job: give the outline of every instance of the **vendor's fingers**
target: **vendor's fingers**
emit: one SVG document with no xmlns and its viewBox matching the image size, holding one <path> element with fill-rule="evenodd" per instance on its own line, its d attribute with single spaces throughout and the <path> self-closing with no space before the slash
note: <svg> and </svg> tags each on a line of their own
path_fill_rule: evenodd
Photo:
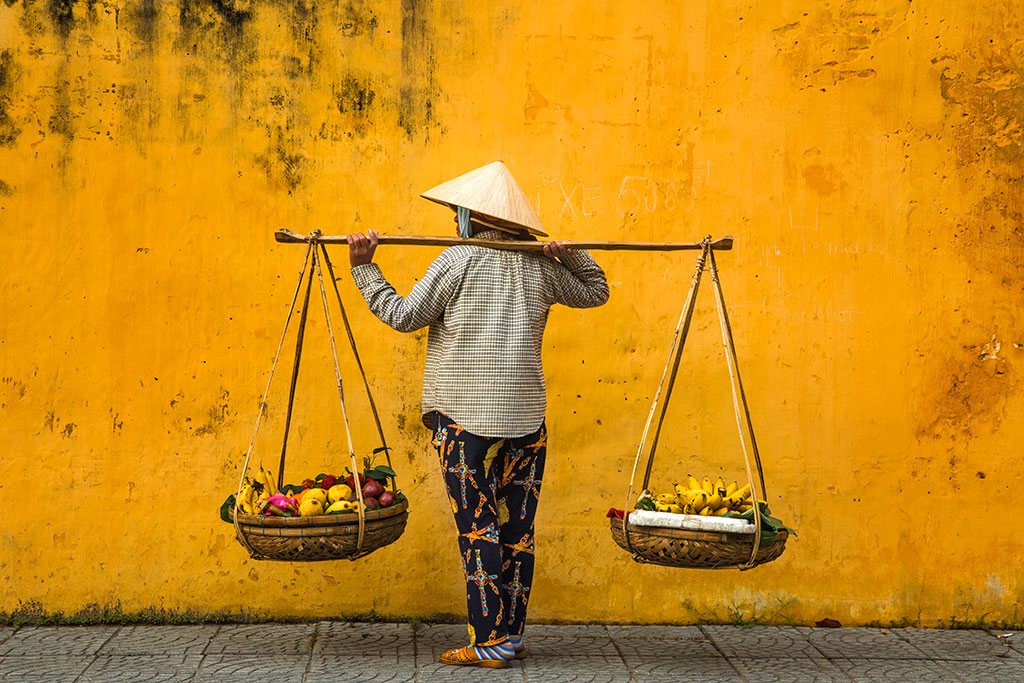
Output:
<svg viewBox="0 0 1024 683">
<path fill-rule="evenodd" d="M 375 249 L 379 243 L 378 238 L 378 233 L 373 230 L 369 230 L 369 244 L 371 249 Z"/>
</svg>

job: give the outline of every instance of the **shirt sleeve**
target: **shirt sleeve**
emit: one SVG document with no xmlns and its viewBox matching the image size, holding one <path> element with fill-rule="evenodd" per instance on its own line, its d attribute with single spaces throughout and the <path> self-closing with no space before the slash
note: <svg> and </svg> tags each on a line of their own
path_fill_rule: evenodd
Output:
<svg viewBox="0 0 1024 683">
<path fill-rule="evenodd" d="M 422 279 L 415 284 L 407 297 L 400 296 L 384 276 L 378 265 L 373 263 L 356 266 L 351 269 L 353 280 L 365 299 L 371 312 L 387 325 L 400 332 L 413 332 L 441 318 L 457 287 L 457 274 L 452 270 L 450 260 L 443 255 L 433 262 Z"/>
<path fill-rule="evenodd" d="M 586 250 L 573 250 L 560 263 L 552 261 L 553 269 L 552 285 L 554 302 L 575 308 L 597 307 L 606 303 L 609 297 L 609 290 L 604 272 Z"/>
</svg>

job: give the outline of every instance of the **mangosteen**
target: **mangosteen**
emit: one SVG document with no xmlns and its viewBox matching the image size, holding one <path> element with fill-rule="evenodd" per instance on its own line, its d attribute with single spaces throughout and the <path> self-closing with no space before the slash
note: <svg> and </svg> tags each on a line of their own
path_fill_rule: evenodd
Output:
<svg viewBox="0 0 1024 683">
<path fill-rule="evenodd" d="M 379 502 L 382 507 L 387 507 L 392 505 L 395 501 L 395 495 L 390 491 L 384 491 L 379 497 Z"/>
<path fill-rule="evenodd" d="M 375 510 L 381 508 L 381 503 L 377 498 L 373 497 L 364 497 L 364 503 L 365 509 L 370 510 Z"/>
<path fill-rule="evenodd" d="M 366 482 L 363 487 L 362 492 L 364 497 L 377 498 L 385 491 L 382 485 L 373 480 L 371 480 Z"/>
</svg>

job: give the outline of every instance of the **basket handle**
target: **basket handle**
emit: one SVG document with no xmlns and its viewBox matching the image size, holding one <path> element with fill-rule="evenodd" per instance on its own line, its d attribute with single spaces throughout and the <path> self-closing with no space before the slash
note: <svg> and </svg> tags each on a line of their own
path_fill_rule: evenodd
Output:
<svg viewBox="0 0 1024 683">
<path fill-rule="evenodd" d="M 307 247 L 299 274 L 295 291 L 292 298 L 279 343 L 260 404 L 252 435 L 241 472 L 236 494 L 236 501 L 240 498 L 249 464 L 254 446 L 266 407 L 266 403 L 272 381 L 280 358 L 287 332 L 306 273 L 306 268 L 309 264 L 310 256 L 312 249 L 312 241 Z M 240 539 L 252 558 L 257 559 L 261 556 L 249 543 L 237 520 L 237 515 L 231 514 L 237 537 Z M 310 275 L 310 284 L 312 275 L 312 269 Z"/>
<path fill-rule="evenodd" d="M 750 559 L 740 569 L 748 569 L 755 566 L 757 553 L 759 549 L 762 529 L 758 496 L 751 469 L 749 454 L 745 438 L 744 422 L 740 410 L 741 401 L 746 424 L 749 431 L 751 445 L 761 488 L 762 500 L 767 500 L 763 471 L 755 437 L 749 409 L 739 373 L 736 352 L 714 254 L 711 252 L 709 266 L 722 333 L 730 379 L 735 415 L 748 478 L 751 488 L 751 498 L 754 511 L 755 535 Z"/>
<path fill-rule="evenodd" d="M 387 445 L 379 416 L 365 372 L 357 349 L 355 339 L 344 306 L 332 265 L 327 252 L 326 245 L 320 242 L 321 253 L 336 294 L 343 322 L 348 336 L 355 360 L 363 381 L 373 418 L 381 441 L 381 448 L 384 452 L 388 467 L 394 471 L 390 458 L 390 449 Z M 391 480 L 393 490 L 397 491 L 396 477 L 392 475 Z"/>
<path fill-rule="evenodd" d="M 677 372 L 683 347 L 688 333 L 694 309 L 696 296 L 707 257 L 710 252 L 710 237 L 706 237 L 702 242 L 702 250 L 696 261 L 696 269 L 674 334 L 661 380 L 654 396 L 637 452 L 627 492 L 627 498 L 624 510 L 629 511 L 632 499 L 633 487 L 640 461 L 643 455 L 654 416 L 671 367 L 671 378 L 668 383 L 665 400 L 649 454 L 641 490 L 646 490 L 648 486 L 658 439 Z M 623 520 L 623 530 L 631 548 L 626 521 L 627 513 Z"/>
<path fill-rule="evenodd" d="M 326 290 L 324 286 L 319 257 L 314 247 L 313 256 L 313 262 L 318 280 L 325 316 L 326 325 L 329 335 L 337 384 L 350 459 L 353 470 L 355 480 L 360 481 L 358 465 L 356 460 L 344 395 L 343 385 L 333 329 L 331 323 Z M 359 502 L 358 511 L 358 525 L 357 544 L 355 554 L 349 558 L 353 560 L 362 555 L 365 527 L 365 509 L 361 485 L 356 485 L 356 494 Z"/>
</svg>

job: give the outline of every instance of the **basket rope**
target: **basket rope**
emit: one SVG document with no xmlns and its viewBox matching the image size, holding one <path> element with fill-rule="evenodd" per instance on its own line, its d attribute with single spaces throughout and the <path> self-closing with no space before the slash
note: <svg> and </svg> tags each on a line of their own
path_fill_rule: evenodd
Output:
<svg viewBox="0 0 1024 683">
<path fill-rule="evenodd" d="M 330 316 L 327 294 L 317 247 L 323 251 L 323 260 L 333 284 L 350 344 L 365 387 L 386 460 L 391 468 L 389 451 L 366 374 L 362 365 L 329 257 L 323 244 L 319 242 L 321 232 L 317 230 L 306 236 L 307 247 L 295 289 L 258 413 L 238 484 L 236 500 L 240 497 L 263 416 L 269 391 L 304 280 L 306 287 L 299 323 L 291 378 L 278 477 L 278 487 L 283 486 L 287 447 L 304 336 L 314 275 L 318 281 L 332 353 L 352 473 L 358 478 L 359 469 L 352 440 L 335 338 Z M 359 503 L 358 510 L 357 542 L 354 551 L 348 558 L 354 560 L 373 550 L 363 550 L 366 528 L 365 511 L 361 486 L 356 486 L 356 495 Z M 247 537 L 244 526 L 239 524 L 238 515 L 232 515 L 237 536 L 253 558 L 260 559 L 267 556 L 255 548 Z M 397 490 L 395 477 L 391 475 L 392 489 Z"/>
<path fill-rule="evenodd" d="M 739 373 L 736 352 L 714 255 L 711 249 L 711 239 L 708 235 L 701 243 L 701 252 L 697 259 L 695 272 L 675 331 L 662 377 L 652 403 L 637 452 L 629 483 L 621 528 L 626 547 L 636 561 L 645 561 L 634 546 L 628 520 L 638 468 L 644 453 L 652 422 L 664 388 L 665 396 L 648 455 L 641 491 L 648 489 L 658 442 L 694 311 L 696 298 L 705 264 L 709 268 L 726 355 L 738 431 L 751 493 L 751 500 L 754 510 L 760 510 L 757 483 L 760 483 L 760 500 L 767 499 L 762 466 L 754 435 L 753 425 Z M 754 513 L 755 530 L 750 557 L 738 568 L 748 569 L 765 560 L 759 554 L 762 529 L 760 514 Z M 750 460 L 750 450 L 752 450 L 758 476 L 756 484 Z M 749 431 L 751 449 L 747 445 L 744 424 Z"/>
</svg>

